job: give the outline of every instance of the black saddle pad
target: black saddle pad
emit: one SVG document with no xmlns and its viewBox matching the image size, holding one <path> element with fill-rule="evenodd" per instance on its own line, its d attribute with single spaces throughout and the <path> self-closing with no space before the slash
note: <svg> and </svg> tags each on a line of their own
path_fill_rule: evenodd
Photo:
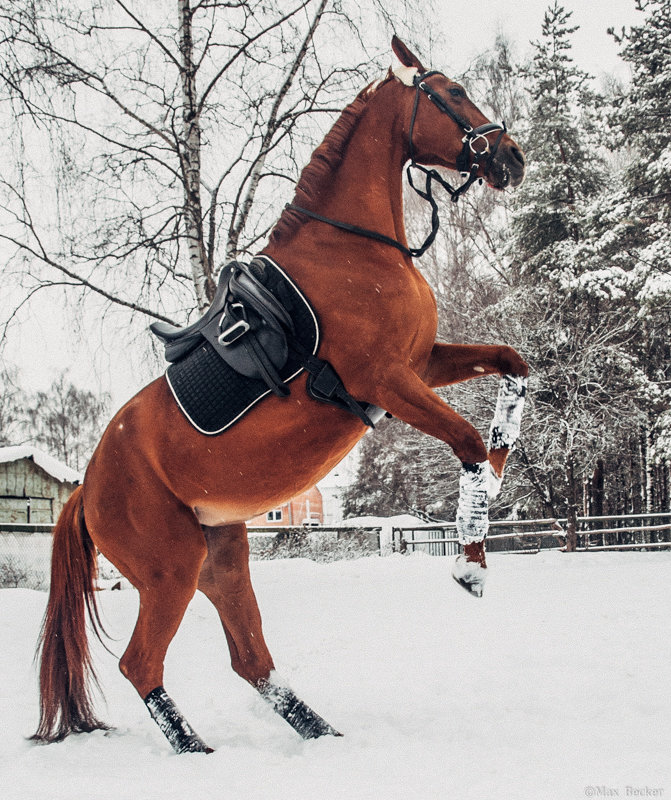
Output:
<svg viewBox="0 0 671 800">
<path fill-rule="evenodd" d="M 166 377 L 177 404 L 194 427 L 202 433 L 212 435 L 220 433 L 232 425 L 271 391 L 263 381 L 245 377 L 237 373 L 222 360 L 209 342 L 204 342 L 180 361 L 167 368 Z M 296 338 L 309 353 L 316 354 L 319 343 L 319 328 L 316 315 L 301 291 L 278 265 L 265 255 L 252 260 L 250 267 L 255 276 L 284 306 L 291 316 L 296 332 Z M 298 356 L 291 351 L 288 360 L 280 375 L 285 382 L 291 381 L 303 371 Z"/>
</svg>

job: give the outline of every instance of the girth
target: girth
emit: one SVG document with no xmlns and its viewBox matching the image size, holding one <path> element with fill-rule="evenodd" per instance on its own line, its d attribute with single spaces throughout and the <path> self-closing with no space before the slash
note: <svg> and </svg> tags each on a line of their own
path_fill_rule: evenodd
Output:
<svg viewBox="0 0 671 800">
<path fill-rule="evenodd" d="M 195 427 L 205 433 L 218 433 L 230 425 L 270 391 L 283 398 L 290 393 L 288 383 L 304 370 L 308 372 L 307 391 L 313 398 L 346 409 L 372 427 L 384 412 L 376 407 L 353 399 L 332 366 L 316 355 L 319 344 L 319 331 L 317 317 L 306 299 L 284 272 L 269 258 L 261 255 L 248 264 L 236 260 L 222 268 L 217 289 L 210 308 L 199 320 L 183 328 L 160 322 L 153 323 L 149 328 L 165 344 L 165 358 L 173 365 L 168 370 L 168 382 L 179 405 Z M 212 407 L 217 403 L 217 394 L 221 395 L 223 404 L 233 405 L 228 423 L 222 426 L 222 414 Z M 210 395 L 203 403 L 192 385 L 194 381 L 208 384 Z M 206 408 L 205 422 L 196 420 L 202 406 Z M 230 386 L 234 380 L 244 381 L 237 388 Z"/>
</svg>

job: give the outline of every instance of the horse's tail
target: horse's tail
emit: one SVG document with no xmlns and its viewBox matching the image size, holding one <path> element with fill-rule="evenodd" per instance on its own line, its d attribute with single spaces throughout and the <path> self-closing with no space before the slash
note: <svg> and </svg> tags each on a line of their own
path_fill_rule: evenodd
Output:
<svg viewBox="0 0 671 800">
<path fill-rule="evenodd" d="M 32 739 L 44 742 L 60 741 L 72 732 L 85 732 L 107 727 L 95 718 L 90 683 L 98 684 L 92 665 L 87 636 L 86 611 L 96 634 L 100 639 L 102 628 L 96 603 L 94 582 L 97 574 L 96 549 L 85 525 L 82 497 L 82 487 L 78 486 L 63 508 L 53 533 L 50 593 L 38 645 L 38 655 L 41 650 L 40 681 L 40 723 Z"/>
</svg>

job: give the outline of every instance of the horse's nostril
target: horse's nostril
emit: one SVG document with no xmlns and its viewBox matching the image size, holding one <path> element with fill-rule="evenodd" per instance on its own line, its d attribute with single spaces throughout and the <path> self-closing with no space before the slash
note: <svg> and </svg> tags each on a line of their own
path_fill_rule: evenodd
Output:
<svg viewBox="0 0 671 800">
<path fill-rule="evenodd" d="M 520 165 L 524 166 L 525 162 L 524 154 L 516 147 L 512 147 L 510 151 L 514 159 L 520 163 Z"/>
</svg>

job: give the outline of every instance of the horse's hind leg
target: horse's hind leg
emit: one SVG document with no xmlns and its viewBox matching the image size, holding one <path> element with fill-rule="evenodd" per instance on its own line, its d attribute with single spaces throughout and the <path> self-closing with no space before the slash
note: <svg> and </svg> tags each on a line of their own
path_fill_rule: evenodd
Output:
<svg viewBox="0 0 671 800">
<path fill-rule="evenodd" d="M 171 522 L 155 520 L 156 525 L 163 525 L 161 537 L 155 537 L 149 545 L 150 551 L 145 552 L 142 538 L 137 531 L 131 553 L 128 540 L 120 565 L 139 591 L 140 605 L 137 622 L 127 648 L 120 661 L 120 670 L 136 688 L 162 732 L 177 752 L 212 752 L 190 726 L 163 687 L 164 660 L 169 645 L 196 590 L 199 572 L 206 553 L 205 543 L 197 521 L 184 510 L 175 514 Z"/>
<path fill-rule="evenodd" d="M 250 578 L 249 565 L 249 549 L 245 524 L 241 523 L 222 527 L 203 527 L 208 550 L 208 555 L 202 567 L 198 586 L 217 608 L 229 646 L 232 668 L 259 691 L 266 701 L 304 738 L 315 738 L 327 734 L 340 734 L 294 695 L 289 688 L 280 684 L 273 672 L 274 666 L 263 636 L 261 619 Z"/>
</svg>

